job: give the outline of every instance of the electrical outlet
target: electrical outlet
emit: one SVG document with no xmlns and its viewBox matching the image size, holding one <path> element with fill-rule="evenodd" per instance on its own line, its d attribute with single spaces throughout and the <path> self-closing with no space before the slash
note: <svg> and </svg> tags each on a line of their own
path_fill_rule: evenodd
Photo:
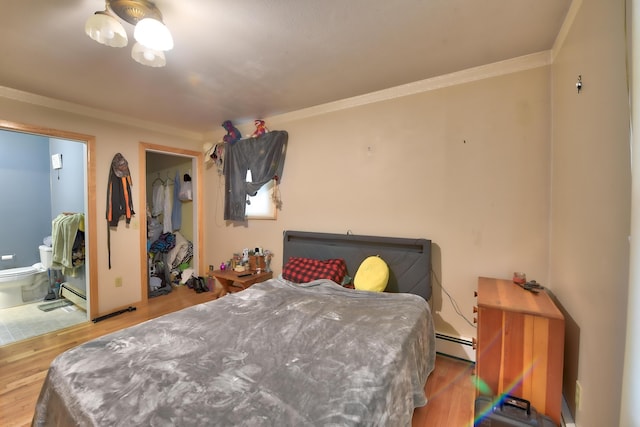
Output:
<svg viewBox="0 0 640 427">
<path fill-rule="evenodd" d="M 575 401 L 576 411 L 581 409 L 581 403 L 582 387 L 579 381 L 576 380 L 575 395 Z"/>
<path fill-rule="evenodd" d="M 115 288 L 122 287 L 123 283 L 122 281 L 122 277 L 116 277 L 115 280 Z"/>
</svg>

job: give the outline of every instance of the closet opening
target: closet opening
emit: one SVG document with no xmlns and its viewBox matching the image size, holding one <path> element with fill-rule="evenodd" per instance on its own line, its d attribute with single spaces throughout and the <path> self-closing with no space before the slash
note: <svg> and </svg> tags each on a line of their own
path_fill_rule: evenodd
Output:
<svg viewBox="0 0 640 427">
<path fill-rule="evenodd" d="M 178 285 L 192 274 L 199 275 L 202 264 L 202 253 L 200 249 L 202 241 L 202 153 L 193 151 L 144 143 L 140 143 L 140 167 L 141 175 L 139 179 L 141 187 L 139 208 L 141 223 L 140 231 L 141 247 L 141 282 L 142 300 L 170 295 L 174 286 Z"/>
</svg>

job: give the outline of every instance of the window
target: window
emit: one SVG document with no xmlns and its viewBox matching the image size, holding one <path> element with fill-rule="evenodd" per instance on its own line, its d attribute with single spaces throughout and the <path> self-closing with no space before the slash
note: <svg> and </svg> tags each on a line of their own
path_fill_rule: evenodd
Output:
<svg viewBox="0 0 640 427">
<path fill-rule="evenodd" d="M 273 196 L 275 188 L 275 180 L 271 180 L 261 187 L 255 196 L 248 198 L 249 203 L 247 204 L 245 214 L 247 219 L 276 219 L 277 215 L 277 211 Z M 251 172 L 249 169 L 247 172 L 247 182 L 252 182 Z"/>
</svg>

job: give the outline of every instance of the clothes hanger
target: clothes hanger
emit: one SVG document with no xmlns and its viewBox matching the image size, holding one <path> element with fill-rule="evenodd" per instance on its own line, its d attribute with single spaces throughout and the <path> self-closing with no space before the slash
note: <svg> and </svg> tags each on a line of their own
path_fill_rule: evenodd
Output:
<svg viewBox="0 0 640 427">
<path fill-rule="evenodd" d="M 164 181 L 160 178 L 159 173 L 158 174 L 157 178 L 153 181 L 152 186 L 156 185 L 158 183 L 162 185 L 166 184 L 165 183 L 165 181 Z"/>
</svg>

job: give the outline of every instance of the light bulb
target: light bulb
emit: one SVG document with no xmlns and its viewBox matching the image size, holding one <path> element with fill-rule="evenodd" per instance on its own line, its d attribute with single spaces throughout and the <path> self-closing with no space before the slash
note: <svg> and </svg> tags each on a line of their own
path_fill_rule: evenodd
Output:
<svg viewBox="0 0 640 427">
<path fill-rule="evenodd" d="M 99 43 L 114 47 L 123 47 L 127 45 L 128 41 L 126 32 L 123 26 L 112 16 L 106 11 L 99 11 L 92 15 L 88 18 L 85 24 L 85 33 L 91 38 Z"/>
<path fill-rule="evenodd" d="M 147 48 L 139 43 L 135 43 L 132 50 L 132 58 L 137 62 L 144 65 L 152 67 L 164 67 L 166 64 L 166 59 L 163 52 Z"/>
<path fill-rule="evenodd" d="M 167 27 L 161 22 L 155 19 L 149 18 L 144 18 L 137 23 L 134 30 L 134 37 L 137 42 L 151 49 L 162 51 L 172 50 L 174 44 L 173 39 L 171 34 Z"/>
</svg>

